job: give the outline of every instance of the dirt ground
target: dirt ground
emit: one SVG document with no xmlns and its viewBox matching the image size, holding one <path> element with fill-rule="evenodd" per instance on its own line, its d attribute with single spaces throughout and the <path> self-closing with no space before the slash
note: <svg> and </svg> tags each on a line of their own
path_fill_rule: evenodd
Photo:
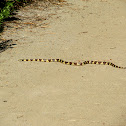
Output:
<svg viewBox="0 0 126 126">
<path fill-rule="evenodd" d="M 17 13 L 17 17 L 21 19 L 12 23 L 7 23 L 5 30 L 2 34 L 2 38 L 7 39 L 13 39 L 13 43 L 17 44 L 14 48 L 8 49 L 0 54 L 0 126 L 126 126 L 126 69 L 120 69 L 109 66 L 99 65 L 86 65 L 81 67 L 77 66 L 71 66 L 58 63 L 28 62 L 19 62 L 18 59 L 27 58 L 60 58 L 69 61 L 99 60 L 106 61 L 110 61 L 120 66 L 126 66 L 126 0 L 66 0 L 68 1 L 60 4 L 43 9 L 41 1 L 37 4 L 27 6 L 21 9 Z"/>
</svg>

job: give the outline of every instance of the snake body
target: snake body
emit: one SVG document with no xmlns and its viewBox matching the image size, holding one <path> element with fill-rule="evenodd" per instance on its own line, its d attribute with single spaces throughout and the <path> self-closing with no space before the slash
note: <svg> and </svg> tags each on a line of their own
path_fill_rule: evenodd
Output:
<svg viewBox="0 0 126 126">
<path fill-rule="evenodd" d="M 122 69 L 126 69 L 126 67 L 124 67 L 118 66 L 112 63 L 112 62 L 98 61 L 91 61 L 77 62 L 71 62 L 65 61 L 61 59 L 19 59 L 19 61 L 33 61 L 46 62 L 58 62 L 68 65 L 78 66 L 82 66 L 88 64 L 97 64 L 102 65 L 100 64 L 105 65 L 109 65 L 113 67 Z"/>
</svg>

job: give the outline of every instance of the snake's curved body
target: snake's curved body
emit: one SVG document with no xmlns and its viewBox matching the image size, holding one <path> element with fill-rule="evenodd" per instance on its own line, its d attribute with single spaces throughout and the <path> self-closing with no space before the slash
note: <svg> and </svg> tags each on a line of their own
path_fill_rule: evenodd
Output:
<svg viewBox="0 0 126 126">
<path fill-rule="evenodd" d="M 33 61 L 46 62 L 58 62 L 69 65 L 78 66 L 82 66 L 88 64 L 97 64 L 102 65 L 100 64 L 105 65 L 109 65 L 116 68 L 126 69 L 126 67 L 124 67 L 118 66 L 110 62 L 100 61 L 91 61 L 77 62 L 71 62 L 65 61 L 61 59 L 19 59 L 19 61 Z"/>
</svg>

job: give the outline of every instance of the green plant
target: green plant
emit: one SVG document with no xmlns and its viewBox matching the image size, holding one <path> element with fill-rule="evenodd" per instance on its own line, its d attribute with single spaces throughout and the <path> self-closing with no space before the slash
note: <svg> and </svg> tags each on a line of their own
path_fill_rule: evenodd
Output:
<svg viewBox="0 0 126 126">
<path fill-rule="evenodd" d="M 7 1 L 4 8 L 1 10 L 0 17 L 0 25 L 1 25 L 4 19 L 8 17 L 9 17 L 10 14 L 13 9 L 12 7 L 14 6 L 13 3 L 14 5 L 14 1 Z"/>
</svg>

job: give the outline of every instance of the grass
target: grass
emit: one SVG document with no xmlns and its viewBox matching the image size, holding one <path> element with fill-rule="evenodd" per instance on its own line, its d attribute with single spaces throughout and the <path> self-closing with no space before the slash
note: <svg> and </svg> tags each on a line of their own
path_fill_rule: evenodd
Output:
<svg viewBox="0 0 126 126">
<path fill-rule="evenodd" d="M 8 1 L 4 4 L 6 5 L 1 9 L 0 18 L 0 25 L 2 25 L 3 20 L 8 17 L 9 17 L 10 14 L 13 9 L 14 3 L 14 1 Z"/>
<path fill-rule="evenodd" d="M 11 15 L 14 10 L 14 9 L 18 8 L 18 7 L 21 3 L 25 3 L 30 0 L 25 1 L 27 0 L 1 0 L 0 3 L 0 33 L 2 30 L 2 24 L 6 18 L 7 18 Z"/>
</svg>

